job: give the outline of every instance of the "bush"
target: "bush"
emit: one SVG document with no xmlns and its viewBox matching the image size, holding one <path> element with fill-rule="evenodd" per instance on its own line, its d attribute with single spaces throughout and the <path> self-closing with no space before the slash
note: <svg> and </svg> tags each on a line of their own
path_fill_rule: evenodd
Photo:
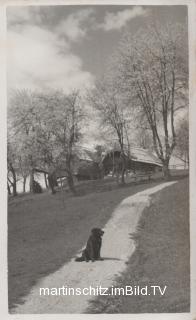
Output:
<svg viewBox="0 0 196 320">
<path fill-rule="evenodd" d="M 38 184 L 38 182 L 34 180 L 33 185 L 33 193 L 42 193 L 42 188 L 40 184 L 39 182 Z"/>
</svg>

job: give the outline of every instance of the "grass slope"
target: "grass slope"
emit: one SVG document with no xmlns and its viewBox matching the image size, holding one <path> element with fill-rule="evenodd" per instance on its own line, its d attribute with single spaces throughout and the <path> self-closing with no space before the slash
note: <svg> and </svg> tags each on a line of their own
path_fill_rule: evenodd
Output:
<svg viewBox="0 0 196 320">
<path fill-rule="evenodd" d="M 29 293 L 32 286 L 41 278 L 59 269 L 62 265 L 70 260 L 85 243 L 92 227 L 103 227 L 107 222 L 116 206 L 125 198 L 130 195 L 158 184 L 154 182 L 128 186 L 124 188 L 118 188 L 115 182 L 110 182 L 106 180 L 102 181 L 86 182 L 79 186 L 79 193 L 84 195 L 79 197 L 73 197 L 65 192 L 59 192 L 54 196 L 47 193 L 36 195 L 27 194 L 16 198 L 9 201 L 8 216 L 8 272 L 9 306 L 10 308 L 17 303 L 22 303 L 24 296 Z"/>
<path fill-rule="evenodd" d="M 96 300 L 91 303 L 88 313 L 151 313 L 188 312 L 190 307 L 190 280 L 189 225 L 188 184 L 188 179 L 183 179 L 176 184 L 157 193 L 153 198 L 152 205 L 144 211 L 136 233 L 130 236 L 135 239 L 136 245 L 136 249 L 127 265 L 126 272 L 117 278 L 116 287 L 124 287 L 128 285 L 141 287 L 154 285 L 163 286 L 167 285 L 166 294 L 163 296 L 158 295 L 136 296 L 99 296 Z"/>
</svg>

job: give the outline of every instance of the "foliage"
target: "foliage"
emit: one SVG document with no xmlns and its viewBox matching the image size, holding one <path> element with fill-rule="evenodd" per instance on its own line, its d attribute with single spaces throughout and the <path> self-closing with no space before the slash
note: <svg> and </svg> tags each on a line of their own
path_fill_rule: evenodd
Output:
<svg viewBox="0 0 196 320">
<path fill-rule="evenodd" d="M 33 182 L 33 192 L 36 193 L 42 193 L 42 188 L 40 184 L 39 185 L 39 181 L 38 183 L 35 179 Z"/>
<path fill-rule="evenodd" d="M 73 147 L 79 140 L 81 136 L 81 123 L 83 120 L 83 112 L 80 103 L 80 98 L 78 92 L 73 92 L 67 95 L 60 91 L 53 91 L 48 93 L 30 92 L 25 90 L 14 92 L 10 100 L 8 116 L 9 126 L 12 133 L 12 144 L 16 145 L 17 160 L 19 161 L 23 171 L 33 173 L 37 168 L 49 173 L 49 175 L 54 175 L 55 170 L 62 168 L 67 171 L 68 180 L 70 183 L 70 188 L 74 191 L 72 176 Z M 31 182 L 33 191 L 33 185 L 34 177 L 32 176 Z"/>
<path fill-rule="evenodd" d="M 147 129 L 151 130 L 153 145 L 157 155 L 162 162 L 165 170 L 165 177 L 169 176 L 168 166 L 171 155 L 176 145 L 175 118 L 177 111 L 187 106 L 188 72 L 187 59 L 187 43 L 184 42 L 186 38 L 185 31 L 180 25 L 163 27 L 151 26 L 144 30 L 140 29 L 136 34 L 132 35 L 127 34 L 123 39 L 117 52 L 113 59 L 113 66 L 116 76 L 114 76 L 116 87 L 120 87 L 122 91 L 129 101 L 129 106 L 134 113 L 137 120 L 142 125 L 147 123 Z"/>
<path fill-rule="evenodd" d="M 121 171 L 121 182 L 124 183 L 124 176 L 126 168 L 125 153 L 125 144 L 129 146 L 129 139 L 127 133 L 129 113 L 126 107 L 126 98 L 116 86 L 115 88 L 114 82 L 111 74 L 109 74 L 103 78 L 102 81 L 97 81 L 97 82 L 89 97 L 89 99 L 92 105 L 99 113 L 99 115 L 101 126 L 106 127 L 113 136 L 113 144 L 117 140 L 120 147 L 121 153 L 121 160 L 122 166 L 116 169 Z"/>
</svg>

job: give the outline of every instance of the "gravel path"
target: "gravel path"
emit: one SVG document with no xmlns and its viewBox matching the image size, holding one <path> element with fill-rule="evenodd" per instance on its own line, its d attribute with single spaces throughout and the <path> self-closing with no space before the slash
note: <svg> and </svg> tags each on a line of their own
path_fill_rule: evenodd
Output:
<svg viewBox="0 0 196 320">
<path fill-rule="evenodd" d="M 32 313 L 36 314 L 47 313 L 84 313 L 88 306 L 90 301 L 93 297 L 88 295 L 41 295 L 39 293 L 41 288 L 60 288 L 64 286 L 71 288 L 85 288 L 101 286 L 104 287 L 110 287 L 115 284 L 115 276 L 126 269 L 126 262 L 130 257 L 134 251 L 134 241 L 130 239 L 130 233 L 135 232 L 142 212 L 144 208 L 150 205 L 150 195 L 177 182 L 173 181 L 160 184 L 157 186 L 138 193 L 125 199 L 121 202 L 104 228 L 105 233 L 103 237 L 103 244 L 101 252 L 104 261 L 88 262 L 75 262 L 74 259 L 66 264 L 57 271 L 39 281 L 32 289 L 29 295 L 25 297 L 24 304 L 18 306 L 12 310 L 12 313 L 17 313 L 28 314 Z"/>
</svg>

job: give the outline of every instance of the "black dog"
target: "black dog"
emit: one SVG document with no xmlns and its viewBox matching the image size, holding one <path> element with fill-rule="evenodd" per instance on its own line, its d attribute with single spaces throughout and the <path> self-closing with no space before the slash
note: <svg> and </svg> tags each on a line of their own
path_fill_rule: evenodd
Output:
<svg viewBox="0 0 196 320">
<path fill-rule="evenodd" d="M 75 261 L 82 262 L 80 261 L 84 261 L 88 262 L 90 259 L 93 263 L 96 260 L 104 260 L 100 257 L 100 253 L 102 242 L 102 237 L 104 233 L 100 228 L 94 228 L 91 230 L 91 234 L 87 242 L 86 248 L 83 250 L 82 255 L 82 256 L 75 259 Z"/>
</svg>

